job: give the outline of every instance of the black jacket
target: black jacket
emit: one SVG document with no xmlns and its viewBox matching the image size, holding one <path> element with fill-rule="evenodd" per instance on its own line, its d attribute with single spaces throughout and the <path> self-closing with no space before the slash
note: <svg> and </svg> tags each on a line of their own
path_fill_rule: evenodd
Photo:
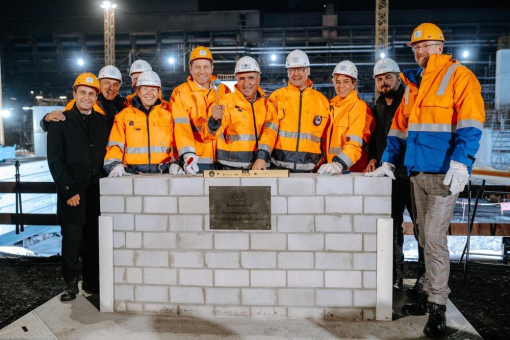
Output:
<svg viewBox="0 0 510 340">
<path fill-rule="evenodd" d="M 396 111 L 402 100 L 405 90 L 405 85 L 401 83 L 390 106 L 388 106 L 383 95 L 379 96 L 372 110 L 375 121 L 375 129 L 370 139 L 369 146 L 369 161 L 375 159 L 379 165 L 384 151 L 386 147 L 387 143 L 386 139 L 392 124 Z M 405 166 L 403 164 L 395 171 L 395 175 L 402 178 L 407 178 Z"/>
<path fill-rule="evenodd" d="M 118 95 L 112 100 L 108 100 L 99 92 L 98 99 L 98 103 L 105 113 L 107 117 L 107 122 L 109 131 L 111 130 L 114 121 L 115 115 L 119 112 L 123 110 L 127 98 Z M 46 114 L 41 120 L 39 124 L 44 132 L 47 132 L 49 129 L 50 122 L 45 121 Z"/>
<path fill-rule="evenodd" d="M 60 223 L 69 223 L 82 224 L 86 222 L 85 209 L 86 202 L 84 193 L 87 186 L 97 184 L 100 178 L 104 176 L 103 165 L 109 132 L 107 124 L 107 116 L 94 111 L 88 116 L 82 115 L 74 104 L 73 109 L 62 113 L 66 116 L 66 121 L 61 121 L 56 124 L 50 124 L 47 136 L 47 155 L 50 172 L 58 188 L 57 203 L 57 216 Z M 73 208 L 67 204 L 67 200 L 80 193 L 80 204 Z"/>
</svg>

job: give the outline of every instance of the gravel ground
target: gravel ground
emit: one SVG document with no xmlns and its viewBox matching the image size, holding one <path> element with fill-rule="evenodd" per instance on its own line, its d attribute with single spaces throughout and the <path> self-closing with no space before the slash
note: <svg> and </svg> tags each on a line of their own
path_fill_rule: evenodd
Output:
<svg viewBox="0 0 510 340">
<path fill-rule="evenodd" d="M 463 282 L 462 268 L 458 267 L 453 261 L 451 266 L 450 285 L 451 291 L 450 299 L 484 339 L 497 340 L 510 339 L 510 266 L 489 264 L 469 263 L 469 269 L 466 282 Z M 59 257 L 43 261 L 14 261 L 0 258 L 0 329 L 6 326 L 60 293 L 65 284 L 61 277 Z M 412 278 L 417 266 L 415 262 L 406 262 L 406 278 Z"/>
</svg>

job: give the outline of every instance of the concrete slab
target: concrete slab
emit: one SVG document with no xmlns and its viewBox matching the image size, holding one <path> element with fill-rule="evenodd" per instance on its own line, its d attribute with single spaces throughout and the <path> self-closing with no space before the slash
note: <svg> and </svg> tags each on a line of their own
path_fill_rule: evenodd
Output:
<svg viewBox="0 0 510 340">
<path fill-rule="evenodd" d="M 118 313 L 100 313 L 94 305 L 80 294 L 75 301 L 63 303 L 56 297 L 0 331 L 0 339 L 33 339 L 33 337 L 12 337 L 12 328 L 20 328 L 21 323 L 32 313 L 41 320 L 40 328 L 47 328 L 57 339 L 130 340 L 176 339 L 183 340 L 193 339 L 214 340 L 218 339 L 273 340 L 300 340 L 311 339 L 318 340 L 341 339 L 425 339 L 422 330 L 427 320 L 427 316 L 402 317 L 390 322 L 364 321 L 356 322 L 332 321 L 321 319 L 280 319 L 214 318 L 207 318 L 176 316 L 122 314 Z M 450 301 L 447 308 L 448 339 L 482 339 Z M 52 336 L 40 339 L 54 339 Z M 97 304 L 97 298 L 92 301 Z"/>
</svg>

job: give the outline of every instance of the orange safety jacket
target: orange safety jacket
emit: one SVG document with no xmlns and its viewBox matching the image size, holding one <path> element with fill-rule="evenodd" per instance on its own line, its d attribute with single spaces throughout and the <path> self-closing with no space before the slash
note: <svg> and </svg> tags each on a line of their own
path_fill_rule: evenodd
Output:
<svg viewBox="0 0 510 340">
<path fill-rule="evenodd" d="M 216 157 L 217 161 L 225 166 L 250 170 L 256 158 L 256 151 L 260 148 L 265 150 L 270 154 L 273 147 L 262 142 L 266 139 L 273 139 L 277 132 L 277 126 L 276 113 L 273 105 L 268 104 L 269 99 L 265 94 L 262 88 L 258 87 L 257 92 L 257 99 L 253 102 L 249 102 L 236 86 L 236 91 L 226 95 L 220 103 L 225 106 L 224 114 L 220 125 L 214 119 L 210 118 L 206 122 L 202 130 L 205 141 L 214 139 L 218 139 Z M 269 128 L 262 130 L 264 126 Z M 269 161 L 266 165 L 269 167 Z M 273 135 L 273 137 L 269 136 L 264 135 Z"/>
<path fill-rule="evenodd" d="M 203 88 L 194 82 L 191 76 L 188 77 L 187 82 L 180 85 L 173 90 L 169 104 L 173 116 L 175 129 L 175 140 L 177 147 L 178 155 L 181 156 L 187 153 L 193 153 L 199 156 L 198 164 L 213 164 L 215 160 L 215 146 L 213 141 L 204 141 L 201 132 L 203 126 L 208 117 L 208 109 L 216 103 L 216 96 L 215 91 L 212 87 L 212 82 L 217 78 L 212 74 L 210 89 Z M 220 84 L 218 90 L 219 99 L 223 100 L 224 95 L 230 92 L 229 88 L 223 84 Z"/>
<path fill-rule="evenodd" d="M 165 102 L 158 99 L 155 104 L 148 110 L 142 105 L 140 100 L 137 96 L 132 99 L 131 105 L 117 114 L 110 135 L 105 158 L 104 167 L 108 173 L 118 164 L 123 164 L 132 165 L 126 169 L 132 172 L 136 171 L 143 172 L 158 172 L 158 165 L 163 162 L 165 163 L 172 162 L 172 157 L 175 156 L 173 149 L 173 138 L 174 126 L 171 113 L 165 108 L 167 104 Z"/>
<path fill-rule="evenodd" d="M 96 101 L 93 106 L 93 110 L 104 115 L 105 113 L 102 106 L 101 102 L 97 101 Z M 76 101 L 75 99 L 71 99 L 66 105 L 63 111 L 67 111 L 72 110 Z"/>
<path fill-rule="evenodd" d="M 289 83 L 287 87 L 281 88 L 272 93 L 270 100 L 273 104 L 277 113 L 278 127 L 278 134 L 266 140 L 265 144 L 274 146 L 270 161 L 278 167 L 288 169 L 294 172 L 311 172 L 319 166 L 323 158 L 324 150 L 330 118 L 330 106 L 326 97 L 319 92 L 313 89 L 313 83 L 308 78 L 308 86 L 305 90 L 301 91 Z"/>
<path fill-rule="evenodd" d="M 368 144 L 370 136 L 375 126 L 371 110 L 363 100 L 359 99 L 357 91 L 355 89 L 342 100 L 338 95 L 331 100 L 332 110 L 331 124 L 327 142 L 327 157 L 328 163 L 337 162 L 341 164 L 345 169 L 350 168 L 351 171 L 363 171 L 366 167 L 368 159 L 368 154 L 366 148 Z"/>
<path fill-rule="evenodd" d="M 451 160 L 465 164 L 470 172 L 479 144 L 485 119 L 484 103 L 481 94 L 481 87 L 476 77 L 471 71 L 449 55 L 444 54 L 436 55 L 431 55 L 418 88 L 416 80 L 410 87 L 409 94 L 406 100 L 406 93 L 402 102 L 397 111 L 387 139 L 387 147 L 381 160 L 398 166 L 403 158 L 408 171 L 440 173 L 447 173 Z M 413 80 L 423 69 L 416 70 L 404 70 L 407 80 Z M 414 89 L 419 89 L 415 95 Z"/>
</svg>

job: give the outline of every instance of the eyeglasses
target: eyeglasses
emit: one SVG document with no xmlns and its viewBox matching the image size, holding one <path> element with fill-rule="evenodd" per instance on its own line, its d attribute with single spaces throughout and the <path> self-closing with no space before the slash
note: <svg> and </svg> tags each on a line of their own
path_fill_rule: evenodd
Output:
<svg viewBox="0 0 510 340">
<path fill-rule="evenodd" d="M 307 68 L 290 68 L 289 70 L 288 68 L 288 73 L 291 74 L 297 73 L 298 74 L 304 74 L 306 69 Z"/>
<path fill-rule="evenodd" d="M 425 44 L 421 46 L 418 46 L 412 47 L 412 52 L 415 53 L 420 51 L 421 50 L 425 52 L 431 47 L 429 46 L 440 45 L 442 44 Z"/>
</svg>

